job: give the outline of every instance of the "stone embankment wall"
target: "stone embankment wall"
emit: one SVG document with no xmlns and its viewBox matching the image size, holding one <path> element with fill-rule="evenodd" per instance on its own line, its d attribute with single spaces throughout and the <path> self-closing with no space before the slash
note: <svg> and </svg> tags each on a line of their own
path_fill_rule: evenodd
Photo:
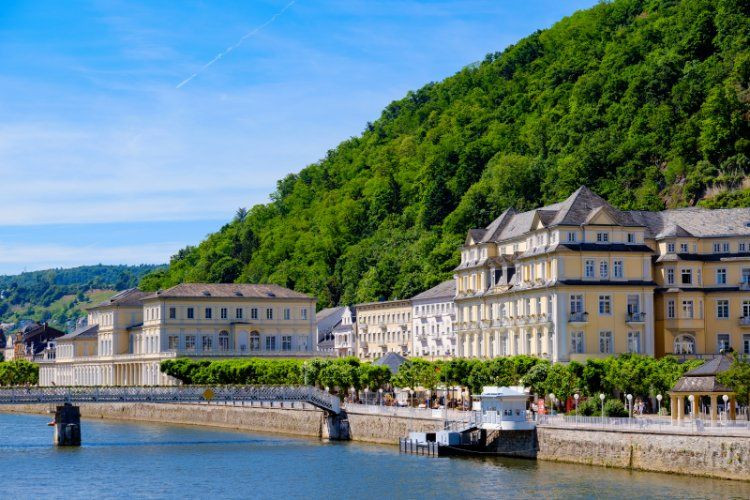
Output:
<svg viewBox="0 0 750 500">
<path fill-rule="evenodd" d="M 556 428 L 546 426 L 537 428 L 538 450 L 537 459 L 649 471 L 687 474 L 701 476 L 750 481 L 750 436 L 727 436 L 684 434 L 671 434 L 630 431 L 626 432 Z"/>
<path fill-rule="evenodd" d="M 335 426 L 322 411 L 301 406 L 281 408 L 192 404 L 102 403 L 80 404 L 81 417 L 92 419 L 113 419 L 191 425 L 203 425 L 251 431 L 323 438 L 335 438 L 330 431 Z M 434 431 L 441 426 L 442 420 L 408 418 L 366 414 L 348 413 L 346 417 L 349 425 L 348 431 L 350 440 L 397 445 L 399 438 L 407 435 L 409 430 Z M 0 411 L 23 413 L 48 413 L 51 407 L 44 405 L 10 405 L 0 407 Z"/>
</svg>

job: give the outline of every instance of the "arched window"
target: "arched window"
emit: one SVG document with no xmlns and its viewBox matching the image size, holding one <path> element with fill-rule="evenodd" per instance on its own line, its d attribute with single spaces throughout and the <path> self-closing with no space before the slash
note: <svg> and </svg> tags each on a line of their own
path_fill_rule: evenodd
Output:
<svg viewBox="0 0 750 500">
<path fill-rule="evenodd" d="M 254 331 L 250 333 L 250 350 L 253 351 L 259 351 L 260 349 L 260 334 L 256 331 Z"/>
<path fill-rule="evenodd" d="M 693 336 L 688 334 L 681 334 L 676 337 L 674 343 L 674 354 L 695 354 L 695 340 Z"/>
<path fill-rule="evenodd" d="M 219 334 L 219 349 L 224 351 L 228 351 L 229 349 L 229 332 L 225 330 L 221 330 Z"/>
</svg>

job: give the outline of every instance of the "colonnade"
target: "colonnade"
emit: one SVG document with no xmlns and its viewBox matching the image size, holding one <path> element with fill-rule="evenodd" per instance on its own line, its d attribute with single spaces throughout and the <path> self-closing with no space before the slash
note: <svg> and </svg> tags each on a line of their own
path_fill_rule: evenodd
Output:
<svg viewBox="0 0 750 500">
<path fill-rule="evenodd" d="M 43 386 L 116 386 L 161 385 L 174 385 L 174 381 L 160 371 L 159 366 L 159 361 L 141 361 L 143 362 L 99 363 L 52 363 L 41 366 L 39 384 Z"/>
<path fill-rule="evenodd" d="M 497 330 L 462 332 L 458 334 L 458 357 L 489 358 L 500 356 L 508 356 L 522 354 L 554 358 L 554 329 L 549 326 L 512 330 L 503 331 Z"/>
<path fill-rule="evenodd" d="M 702 396 L 706 396 L 710 398 L 709 416 L 710 420 L 714 421 L 718 419 L 718 404 L 719 398 L 723 398 L 723 394 L 715 393 L 696 393 L 692 394 L 686 393 L 670 393 L 671 409 L 671 420 L 681 420 L 689 417 L 693 419 L 698 419 L 699 415 L 700 401 Z M 729 413 L 729 417 L 732 421 L 736 419 L 736 396 L 729 392 L 727 401 Z M 690 396 L 694 397 L 690 403 L 690 415 L 685 415 L 685 406 L 686 398 L 688 401 Z"/>
</svg>

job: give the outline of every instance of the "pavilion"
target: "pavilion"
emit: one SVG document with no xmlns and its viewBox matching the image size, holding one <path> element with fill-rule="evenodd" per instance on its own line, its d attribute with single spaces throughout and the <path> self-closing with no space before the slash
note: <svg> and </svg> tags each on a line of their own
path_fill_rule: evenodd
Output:
<svg viewBox="0 0 750 500">
<path fill-rule="evenodd" d="M 736 420 L 736 395 L 731 389 L 717 381 L 717 375 L 729 369 L 733 361 L 731 357 L 724 355 L 716 357 L 700 366 L 687 372 L 678 380 L 673 388 L 669 393 L 671 400 L 671 420 L 682 420 L 685 416 L 685 397 L 691 402 L 691 417 L 696 420 L 699 416 L 698 411 L 700 407 L 701 397 L 710 397 L 710 420 L 717 420 L 718 399 L 726 396 L 729 407 L 729 419 Z"/>
</svg>

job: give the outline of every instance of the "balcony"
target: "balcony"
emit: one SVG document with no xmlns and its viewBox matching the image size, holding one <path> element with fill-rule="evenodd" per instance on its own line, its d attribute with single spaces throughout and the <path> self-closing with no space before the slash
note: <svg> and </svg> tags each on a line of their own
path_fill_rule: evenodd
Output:
<svg viewBox="0 0 750 500">
<path fill-rule="evenodd" d="M 739 284 L 739 289 L 742 291 L 750 291 L 750 279 L 743 277 L 743 278 Z"/>
<path fill-rule="evenodd" d="M 645 323 L 645 312 L 635 312 L 633 313 L 627 313 L 626 318 L 626 323 L 631 324 L 641 324 Z"/>
<path fill-rule="evenodd" d="M 586 312 L 575 312 L 570 314 L 569 319 L 569 323 L 578 324 L 580 324 L 587 323 L 589 314 Z"/>
<path fill-rule="evenodd" d="M 739 323 L 741 327 L 750 327 L 750 316 L 744 316 L 739 318 Z"/>
</svg>

